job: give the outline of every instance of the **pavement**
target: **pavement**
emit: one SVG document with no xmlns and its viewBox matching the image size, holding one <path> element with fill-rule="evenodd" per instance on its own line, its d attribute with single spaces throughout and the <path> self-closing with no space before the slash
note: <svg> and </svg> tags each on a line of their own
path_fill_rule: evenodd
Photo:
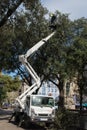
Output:
<svg viewBox="0 0 87 130">
<path fill-rule="evenodd" d="M 13 109 L 4 109 L 0 108 L 0 130 L 48 130 L 43 127 L 39 125 L 35 124 L 29 124 L 31 125 L 27 128 L 23 127 L 18 127 L 13 120 L 9 123 L 8 121 L 10 116 L 11 116 L 12 110 Z"/>
</svg>

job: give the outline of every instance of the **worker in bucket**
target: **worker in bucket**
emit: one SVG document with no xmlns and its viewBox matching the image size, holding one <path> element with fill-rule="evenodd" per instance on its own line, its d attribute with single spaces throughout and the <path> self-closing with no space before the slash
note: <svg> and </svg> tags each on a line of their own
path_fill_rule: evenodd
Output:
<svg viewBox="0 0 87 130">
<path fill-rule="evenodd" d="M 54 14 L 49 15 L 51 16 L 50 24 L 49 28 L 50 26 L 50 29 L 54 31 L 56 28 L 56 15 Z"/>
</svg>

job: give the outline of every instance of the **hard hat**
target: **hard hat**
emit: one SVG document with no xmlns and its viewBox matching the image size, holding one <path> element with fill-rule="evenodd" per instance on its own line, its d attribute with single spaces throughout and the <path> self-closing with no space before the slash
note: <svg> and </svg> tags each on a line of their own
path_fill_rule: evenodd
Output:
<svg viewBox="0 0 87 130">
<path fill-rule="evenodd" d="M 52 13 L 50 13 L 51 18 L 54 14 Z"/>
</svg>

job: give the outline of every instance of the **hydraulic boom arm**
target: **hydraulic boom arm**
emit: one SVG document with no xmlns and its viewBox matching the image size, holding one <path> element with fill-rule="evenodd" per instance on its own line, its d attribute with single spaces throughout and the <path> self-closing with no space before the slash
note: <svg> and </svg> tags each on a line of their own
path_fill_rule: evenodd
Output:
<svg viewBox="0 0 87 130">
<path fill-rule="evenodd" d="M 19 61 L 23 62 L 22 63 L 27 69 L 29 73 L 32 77 L 35 82 L 34 83 L 31 87 L 30 85 L 29 88 L 17 98 L 16 99 L 18 102 L 21 108 L 24 109 L 24 102 L 26 98 L 27 95 L 30 95 L 37 90 L 40 86 L 40 79 L 32 67 L 27 60 L 27 59 L 30 55 L 36 51 L 44 44 L 56 33 L 54 32 L 52 33 L 45 38 L 40 41 L 34 46 L 30 49 L 29 49 L 25 55 L 20 55 L 19 57 Z"/>
<path fill-rule="evenodd" d="M 18 102 L 21 108 L 24 109 L 24 102 L 26 98 L 26 96 L 30 95 L 34 92 L 39 88 L 41 83 L 40 84 L 40 79 L 37 74 L 27 60 L 28 57 L 36 51 L 44 44 L 55 34 L 55 31 L 53 32 L 45 38 L 40 41 L 32 47 L 32 48 L 27 51 L 25 55 L 20 55 L 19 57 L 19 61 L 25 66 L 32 78 L 34 82 L 30 87 L 29 85 L 29 88 L 17 98 L 16 99 Z"/>
</svg>

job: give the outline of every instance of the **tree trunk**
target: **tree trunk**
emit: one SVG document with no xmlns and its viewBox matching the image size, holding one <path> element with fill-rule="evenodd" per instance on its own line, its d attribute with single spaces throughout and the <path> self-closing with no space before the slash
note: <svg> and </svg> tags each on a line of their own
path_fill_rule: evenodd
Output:
<svg viewBox="0 0 87 130">
<path fill-rule="evenodd" d="M 64 83 L 62 79 L 60 77 L 59 80 L 59 88 L 58 86 L 59 90 L 59 94 L 60 92 L 59 98 L 58 107 L 60 108 L 64 108 L 64 92 L 63 87 Z"/>
<path fill-rule="evenodd" d="M 63 108 L 64 106 L 64 93 L 62 89 L 60 92 L 58 105 L 59 108 Z"/>
</svg>

